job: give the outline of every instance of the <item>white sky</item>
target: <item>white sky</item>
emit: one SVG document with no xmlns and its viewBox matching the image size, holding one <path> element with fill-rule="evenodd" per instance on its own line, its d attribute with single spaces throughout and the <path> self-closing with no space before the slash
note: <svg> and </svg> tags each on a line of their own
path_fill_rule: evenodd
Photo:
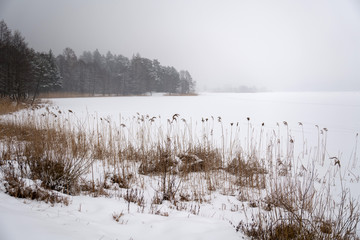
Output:
<svg viewBox="0 0 360 240">
<path fill-rule="evenodd" d="M 179 70 L 184 69 L 189 71 L 200 87 L 209 87 L 229 85 L 235 86 L 246 85 L 275 91 L 342 90 L 360 90 L 360 0 L 185 0 L 27 0 L 0 0 L 0 19 L 4 19 L 11 30 L 19 30 L 25 37 L 30 46 L 39 51 L 53 50 L 56 54 L 61 53 L 65 47 L 71 47 L 79 55 L 85 50 L 93 51 L 97 48 L 103 55 L 109 50 L 113 53 L 120 54 L 130 57 L 135 53 L 151 59 L 158 59 L 162 65 L 171 65 Z"/>
</svg>

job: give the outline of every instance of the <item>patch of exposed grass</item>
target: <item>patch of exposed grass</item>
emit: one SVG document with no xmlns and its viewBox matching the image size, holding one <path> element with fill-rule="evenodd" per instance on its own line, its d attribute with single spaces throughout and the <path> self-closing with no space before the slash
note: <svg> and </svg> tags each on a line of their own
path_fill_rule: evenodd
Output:
<svg viewBox="0 0 360 240">
<path fill-rule="evenodd" d="M 0 115 L 2 115 L 12 113 L 26 108 L 30 106 L 29 105 L 23 102 L 18 102 L 10 100 L 12 99 L 0 98 Z"/>
<path fill-rule="evenodd" d="M 93 95 L 84 93 L 70 92 L 50 92 L 48 93 L 40 93 L 38 97 L 41 98 L 75 98 L 86 97 L 90 97 Z"/>
</svg>

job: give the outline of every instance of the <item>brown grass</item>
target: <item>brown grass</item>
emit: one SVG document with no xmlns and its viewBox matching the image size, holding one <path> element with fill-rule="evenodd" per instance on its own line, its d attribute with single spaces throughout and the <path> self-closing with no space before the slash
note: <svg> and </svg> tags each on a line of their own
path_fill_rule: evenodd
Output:
<svg viewBox="0 0 360 240">
<path fill-rule="evenodd" d="M 19 198 L 23 198 L 33 200 L 43 201 L 47 203 L 51 203 L 52 205 L 56 203 L 62 203 L 69 206 L 69 200 L 68 198 L 57 193 L 52 192 L 45 189 L 37 185 L 33 186 L 27 186 L 23 180 L 15 173 L 14 168 L 9 167 L 5 172 L 5 189 L 7 194 L 14 197 Z"/>
<path fill-rule="evenodd" d="M 74 98 L 87 97 L 91 97 L 92 95 L 88 93 L 84 93 L 70 92 L 50 92 L 48 93 L 40 93 L 38 96 L 38 98 Z"/>
<path fill-rule="evenodd" d="M 76 194 L 78 187 L 78 181 L 81 175 L 85 173 L 91 164 L 91 160 L 87 160 L 87 151 L 83 143 L 78 141 L 77 136 L 71 133 L 58 131 L 54 129 L 40 129 L 30 124 L 19 124 L 12 122 L 0 122 L 0 132 L 3 140 L 8 147 L 4 150 L 0 160 L 5 161 L 16 158 L 21 167 L 21 176 L 29 177 L 30 179 L 42 181 L 42 187 L 63 192 L 70 194 Z"/>
<path fill-rule="evenodd" d="M 164 94 L 164 96 L 198 96 L 198 94 L 196 93 L 168 93 Z"/>
<path fill-rule="evenodd" d="M 246 160 L 242 154 L 238 154 L 238 156 L 231 161 L 227 166 L 226 171 L 236 176 L 237 178 L 237 184 L 244 187 L 258 188 L 263 189 L 265 188 L 265 175 L 267 172 L 260 162 L 256 157 L 251 157 Z"/>
<path fill-rule="evenodd" d="M 20 110 L 25 109 L 29 107 L 29 104 L 28 104 L 24 102 L 19 102 L 13 101 L 10 99 L 4 98 L 0 98 L 0 115 L 2 115 L 12 113 Z"/>
</svg>

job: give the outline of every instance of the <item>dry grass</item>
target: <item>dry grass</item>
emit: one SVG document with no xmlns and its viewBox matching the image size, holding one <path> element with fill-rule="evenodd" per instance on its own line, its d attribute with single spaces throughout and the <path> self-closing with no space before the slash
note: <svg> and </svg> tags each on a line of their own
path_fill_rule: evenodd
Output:
<svg viewBox="0 0 360 240">
<path fill-rule="evenodd" d="M 12 159 L 16 159 L 17 163 L 20 167 L 19 172 L 19 177 L 32 179 L 41 181 L 41 186 L 47 189 L 54 190 L 70 194 L 75 194 L 78 190 L 78 180 L 88 169 L 92 163 L 88 156 L 88 152 L 82 140 L 72 133 L 58 131 L 55 129 L 40 129 L 31 123 L 25 124 L 21 124 L 13 122 L 0 122 L 1 134 L 4 146 L 1 156 L 2 163 Z"/>
<path fill-rule="evenodd" d="M 265 179 L 267 172 L 263 165 L 259 160 L 254 157 L 250 157 L 249 159 L 245 159 L 242 154 L 238 154 L 238 156 L 231 161 L 227 166 L 225 170 L 237 177 L 237 182 L 240 186 L 247 187 L 265 189 Z"/>
<path fill-rule="evenodd" d="M 110 195 L 112 189 L 119 189 L 117 194 L 128 203 L 128 212 L 133 204 L 142 210 L 150 203 L 153 214 L 168 215 L 156 207 L 164 201 L 170 201 L 175 208 L 195 214 L 200 214 L 200 204 L 210 201 L 212 192 L 216 191 L 221 194 L 234 196 L 243 201 L 247 202 L 246 206 L 256 210 L 248 221 L 239 223 L 236 229 L 243 232 L 253 239 L 356 239 L 356 228 L 360 220 L 358 201 L 351 198 L 346 188 L 341 189 L 341 199 L 334 199 L 334 194 L 330 187 L 330 181 L 338 181 L 342 186 L 342 175 L 336 172 L 334 166 L 328 170 L 327 177 L 332 175 L 333 179 L 320 181 L 313 171 L 305 171 L 298 166 L 287 124 L 284 138 L 289 141 L 282 145 L 279 140 L 281 136 L 275 134 L 263 139 L 262 135 L 255 136 L 248 120 L 247 137 L 242 145 L 238 140 L 239 129 L 235 125 L 231 125 L 231 135 L 225 135 L 221 120 L 203 119 L 201 127 L 201 138 L 190 130 L 188 122 L 175 114 L 172 119 L 168 119 L 165 127 L 157 123 L 154 117 L 138 115 L 118 126 L 109 119 L 96 119 L 90 123 L 77 123 L 71 120 L 72 112 L 63 113 L 55 108 L 48 107 L 41 115 L 34 112 L 0 122 L 0 139 L 1 145 L 0 168 L 4 173 L 7 191 L 10 195 L 50 202 L 64 201 L 55 197 L 54 192 L 70 194 L 88 193 L 93 196 Z M 147 203 L 144 194 L 146 189 L 144 177 L 154 182 L 151 186 L 154 191 L 152 201 Z M 314 171 L 314 163 L 323 164 L 324 153 L 319 151 L 306 169 Z M 217 145 L 215 143 L 210 126 L 220 124 L 222 131 Z M 97 180 L 94 176 L 94 170 L 99 164 L 104 171 Z M 38 183 L 37 188 L 31 188 L 24 184 L 26 178 Z M 120 221 L 122 214 L 114 214 L 114 221 Z M 302 152 L 300 161 L 307 157 Z M 9 163 L 13 166 L 10 172 Z"/>
<path fill-rule="evenodd" d="M 70 92 L 50 92 L 48 93 L 40 93 L 38 97 L 39 98 L 73 98 L 88 97 L 92 97 L 92 95 L 88 93 L 84 93 Z"/>
<path fill-rule="evenodd" d="M 196 93 L 168 93 L 164 94 L 164 96 L 198 96 L 198 94 Z"/>
<path fill-rule="evenodd" d="M 121 221 L 120 220 L 124 215 L 124 213 L 122 212 L 118 213 L 114 212 L 112 216 L 114 221 L 121 223 L 125 223 Z"/>
<path fill-rule="evenodd" d="M 111 182 L 112 184 L 116 184 L 121 188 L 129 189 L 130 187 L 130 182 L 133 177 L 133 175 L 131 174 L 125 174 L 124 172 L 120 174 L 113 174 L 111 177 Z"/>
<path fill-rule="evenodd" d="M 318 177 L 315 173 L 314 167 L 309 171 L 304 173 L 297 170 L 290 171 L 284 176 L 276 175 L 278 172 L 275 166 L 272 170 L 272 178 L 267 178 L 268 186 L 265 191 L 266 195 L 262 200 L 262 207 L 258 213 L 252 214 L 252 222 L 240 222 L 237 228 L 253 239 L 359 239 L 356 235 L 357 226 L 360 220 L 360 208 L 357 200 L 351 198 L 347 188 L 342 188 L 340 198 L 334 198 L 334 194 L 331 190 L 330 183 L 326 181 L 321 184 L 317 181 Z M 330 172 L 327 174 L 335 176 L 335 174 Z M 295 177 L 300 175 L 303 177 Z"/>
<path fill-rule="evenodd" d="M 12 113 L 20 110 L 25 109 L 29 107 L 29 104 L 22 102 L 15 102 L 10 99 L 2 98 L 0 98 L 0 115 L 2 115 Z"/>
<path fill-rule="evenodd" d="M 58 203 L 62 203 L 69 206 L 69 198 L 55 192 L 49 191 L 36 184 L 32 186 L 28 186 L 22 178 L 18 176 L 14 169 L 9 161 L 9 166 L 5 169 L 4 173 L 5 177 L 4 178 L 5 182 L 4 186 L 5 186 L 6 193 L 13 197 L 20 198 L 42 201 L 53 204 Z"/>
</svg>

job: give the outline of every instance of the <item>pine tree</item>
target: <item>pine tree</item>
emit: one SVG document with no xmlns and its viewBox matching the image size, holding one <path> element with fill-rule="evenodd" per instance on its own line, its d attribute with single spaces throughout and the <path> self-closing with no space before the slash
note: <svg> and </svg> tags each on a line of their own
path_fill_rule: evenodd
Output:
<svg viewBox="0 0 360 240">
<path fill-rule="evenodd" d="M 60 70 L 61 75 L 63 79 L 63 91 L 71 92 L 75 92 L 78 91 L 78 85 L 79 73 L 78 62 L 77 57 L 75 53 L 70 47 L 64 49 L 63 54 L 58 56 L 57 59 L 57 63 Z"/>
<path fill-rule="evenodd" d="M 32 103 L 33 103 L 35 99 L 39 92 L 44 91 L 51 91 L 59 89 L 61 86 L 61 79 L 59 71 L 55 63 L 55 60 L 51 50 L 50 50 L 48 54 L 44 53 L 35 53 L 32 63 L 33 74 L 35 87 L 34 92 Z"/>
<path fill-rule="evenodd" d="M 0 21 L 0 96 L 3 97 L 7 96 L 10 94 L 12 82 L 11 81 L 10 66 L 9 57 L 11 45 L 11 39 L 12 37 L 11 32 L 8 28 L 4 20 Z"/>
<path fill-rule="evenodd" d="M 15 31 L 11 39 L 8 57 L 8 67 L 9 81 L 10 85 L 8 95 L 13 99 L 19 101 L 27 97 L 32 84 L 32 63 L 34 52 L 32 49 L 28 48 L 27 44 L 24 38 L 19 31 Z"/>
<path fill-rule="evenodd" d="M 180 76 L 180 81 L 179 92 L 182 94 L 194 93 L 195 92 L 195 88 L 196 84 L 192 79 L 192 78 L 189 72 L 185 70 L 181 70 L 179 74 Z"/>
</svg>

